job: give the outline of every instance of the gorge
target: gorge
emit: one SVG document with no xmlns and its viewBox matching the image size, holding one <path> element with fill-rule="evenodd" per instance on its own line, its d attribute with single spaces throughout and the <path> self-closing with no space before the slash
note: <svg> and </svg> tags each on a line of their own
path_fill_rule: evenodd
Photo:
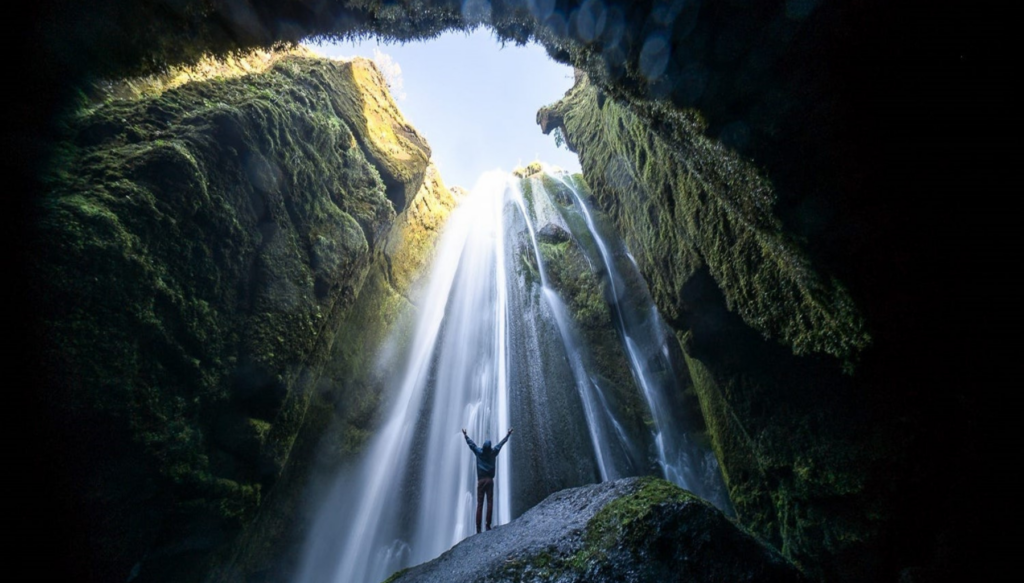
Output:
<svg viewBox="0 0 1024 583">
<path fill-rule="evenodd" d="M 815 581 L 930 581 L 991 576 L 997 569 L 988 537 L 995 516 L 975 490 L 995 469 L 982 455 L 995 446 L 997 372 L 1012 347 L 991 341 L 1009 325 L 1007 287 L 998 282 L 1009 216 L 965 197 L 1002 192 L 1011 167 L 1002 35 L 996 8 L 860 2 L 445 2 L 106 1 L 94 6 L 59 1 L 33 7 L 23 46 L 33 47 L 6 122 L 7 161 L 14 187 L 16 303 L 25 311 L 15 377 L 29 380 L 12 432 L 26 447 L 16 460 L 19 499 L 39 500 L 15 513 L 30 546 L 51 546 L 60 559 L 26 567 L 80 580 L 279 581 L 301 576 L 310 491 L 329 499 L 334 476 L 389 439 L 389 414 L 404 386 L 397 361 L 428 340 L 420 319 L 433 312 L 437 337 L 468 338 L 485 373 L 458 362 L 468 351 L 423 352 L 410 388 L 494 386 L 494 400 L 478 404 L 507 415 L 462 416 L 466 400 L 435 404 L 425 438 L 437 467 L 422 467 L 423 483 L 452 491 L 471 480 L 457 424 L 493 438 L 512 424 L 517 429 L 499 487 L 499 523 L 528 512 L 556 490 L 627 476 L 660 475 L 714 503 L 755 539 Z M 429 139 L 403 120 L 373 66 L 365 62 L 331 63 L 276 45 L 311 37 L 365 34 L 406 41 L 486 25 L 504 42 L 540 41 L 554 59 L 577 67 L 574 89 L 538 112 L 539 130 L 558 134 L 580 157 L 582 177 L 529 167 L 506 184 L 506 238 L 482 237 L 458 267 L 491 275 L 451 274 L 453 307 L 442 327 L 430 293 L 441 277 L 429 272 L 446 250 L 441 237 L 475 196 L 447 188 L 430 162 Z M 393 527 L 423 541 L 434 535 L 404 527 L 459 513 L 440 504 L 405 510 Z M 176 85 L 167 74 L 211 56 L 229 57 L 228 71 Z M 557 466 L 546 464 L 566 442 L 585 454 Z M 428 557 L 448 547 L 469 524 L 465 514 Z M 493 322 L 460 333 L 460 319 Z"/>
</svg>

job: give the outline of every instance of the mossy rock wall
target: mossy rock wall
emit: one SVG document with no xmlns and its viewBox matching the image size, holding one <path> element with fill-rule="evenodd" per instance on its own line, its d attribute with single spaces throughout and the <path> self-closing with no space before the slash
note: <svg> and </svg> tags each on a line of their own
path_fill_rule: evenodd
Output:
<svg viewBox="0 0 1024 583">
<path fill-rule="evenodd" d="M 446 187 L 432 163 L 424 172 L 425 180 L 409 206 L 396 217 L 384 248 L 369 269 L 359 294 L 340 321 L 331 352 L 316 387 L 317 398 L 311 400 L 290 457 L 272 497 L 263 504 L 258 515 L 233 544 L 208 562 L 213 566 L 211 580 L 225 582 L 244 581 L 254 576 L 276 580 L 291 577 L 305 540 L 306 528 L 319 508 L 320 487 L 332 480 L 340 464 L 355 458 L 379 424 L 380 405 L 388 382 L 394 381 L 414 331 L 417 291 L 423 284 L 444 223 L 456 204 L 456 198 Z"/>
<path fill-rule="evenodd" d="M 46 314 L 41 327 L 51 412 L 59 421 L 69 485 L 86 523 L 95 571 L 110 579 L 177 580 L 198 578 L 258 514 L 264 535 L 286 533 L 296 525 L 281 517 L 295 508 L 323 433 L 330 427 L 349 437 L 345 451 L 357 451 L 365 436 L 350 427 L 365 427 L 377 401 L 366 364 L 407 305 L 403 298 L 430 257 L 432 240 L 454 202 L 428 163 L 429 148 L 397 111 L 376 68 L 365 59 L 343 63 L 294 55 L 282 57 L 262 73 L 197 80 L 169 89 L 89 104 L 71 120 L 45 195 L 40 201 L 34 282 Z M 335 402 L 345 400 L 341 422 L 335 423 Z M 395 263 L 402 265 L 400 278 L 390 273 Z"/>
<path fill-rule="evenodd" d="M 643 120 L 605 96 L 583 75 L 563 100 L 537 116 L 559 120 L 571 142 L 579 149 L 587 176 L 603 207 L 613 218 L 649 282 L 652 293 L 668 320 L 679 322 L 686 311 L 682 288 L 691 276 L 705 266 L 725 296 L 727 307 L 741 316 L 748 325 L 765 336 L 791 347 L 795 354 L 825 353 L 850 362 L 870 343 L 862 318 L 840 282 L 814 269 L 803 249 L 784 231 L 782 223 L 772 215 L 776 197 L 771 185 L 747 162 L 717 142 L 704 137 L 700 116 L 694 112 L 680 112 L 648 106 L 663 125 L 653 133 Z"/>
<path fill-rule="evenodd" d="M 739 520 L 816 576 L 856 578 L 871 572 L 875 565 L 848 562 L 849 557 L 879 550 L 887 512 L 893 512 L 885 490 L 870 482 L 886 451 L 867 444 L 885 441 L 881 433 L 867 429 L 870 417 L 852 407 L 848 416 L 838 417 L 829 411 L 843 410 L 855 400 L 854 382 L 842 370 L 850 370 L 870 341 L 863 318 L 840 283 L 814 267 L 807 253 L 773 217 L 774 197 L 771 186 L 752 165 L 704 135 L 699 115 L 658 110 L 647 113 L 665 117 L 656 132 L 628 109 L 603 95 L 581 75 L 575 87 L 558 103 L 542 111 L 537 118 L 559 126 L 577 151 L 598 204 L 609 214 L 637 262 L 665 319 L 676 329 Z"/>
</svg>

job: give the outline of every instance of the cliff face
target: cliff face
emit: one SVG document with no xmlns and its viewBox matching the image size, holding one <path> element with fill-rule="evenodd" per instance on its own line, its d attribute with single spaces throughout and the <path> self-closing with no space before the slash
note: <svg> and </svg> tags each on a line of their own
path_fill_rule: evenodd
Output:
<svg viewBox="0 0 1024 583">
<path fill-rule="evenodd" d="M 850 382 L 839 374 L 840 362 L 850 368 L 870 342 L 862 317 L 841 284 L 814 269 L 805 251 L 787 234 L 773 214 L 775 195 L 770 184 L 747 162 L 705 135 L 697 115 L 662 111 L 662 131 L 653 131 L 628 109 L 601 94 L 583 74 L 563 100 L 537 114 L 546 132 L 558 127 L 577 151 L 596 197 L 627 241 L 663 315 L 677 331 L 739 519 L 798 561 L 814 564 L 827 554 L 845 552 L 845 545 L 863 545 L 875 528 L 867 516 L 836 522 L 817 520 L 820 505 L 847 499 L 852 506 L 863 506 L 867 460 L 874 454 L 851 442 L 854 427 L 820 424 L 820 412 L 844 401 Z M 813 353 L 830 355 L 835 363 L 831 375 L 822 357 L 798 358 Z M 804 535 L 807 528 L 828 534 L 816 540 Z M 801 372 L 781 374 L 787 367 Z"/>
<path fill-rule="evenodd" d="M 585 74 L 578 74 L 576 84 L 561 101 L 538 112 L 538 121 L 546 133 L 558 129 L 577 152 L 598 204 L 609 214 L 634 254 L 661 312 L 675 329 L 740 521 L 819 579 L 856 581 L 877 578 L 885 565 L 904 514 L 937 508 L 922 500 L 907 504 L 905 488 L 916 488 L 923 466 L 908 446 L 910 418 L 923 431 L 922 413 L 896 396 L 902 391 L 898 363 L 907 353 L 890 345 L 875 348 L 863 310 L 835 275 L 814 258 L 809 241 L 795 234 L 779 216 L 780 202 L 764 172 L 721 143 L 706 137 L 702 116 L 694 110 L 676 110 L 646 101 L 618 102 L 593 85 Z M 862 298 L 870 311 L 876 311 L 878 298 Z"/>
<path fill-rule="evenodd" d="M 602 95 L 584 74 L 562 102 L 538 113 L 546 133 L 559 126 L 580 154 L 588 176 L 645 272 L 666 317 L 680 323 L 686 311 L 683 289 L 696 272 L 705 270 L 722 292 L 727 308 L 764 336 L 790 347 L 795 354 L 826 353 L 851 365 L 870 341 L 863 319 L 839 281 L 815 271 L 807 255 L 773 214 L 777 199 L 771 183 L 756 171 L 754 166 L 718 142 L 703 135 L 705 127 L 696 112 L 679 112 L 647 104 L 651 116 L 657 117 L 662 125 L 656 132 L 634 113 Z"/>
<path fill-rule="evenodd" d="M 197 80 L 166 90 L 87 106 L 71 121 L 45 195 L 39 201 L 39 229 L 34 248 L 38 301 L 47 308 L 41 327 L 44 367 L 54 391 L 46 397 L 57 420 L 73 504 L 84 510 L 96 570 L 115 580 L 141 574 L 145 580 L 197 577 L 212 552 L 222 553 L 259 512 L 261 527 L 246 535 L 252 540 L 288 533 L 319 440 L 325 432 L 340 436 L 341 452 L 359 450 L 380 389 L 369 357 L 408 306 L 404 298 L 429 259 L 434 236 L 455 202 L 430 165 L 427 143 L 403 120 L 374 65 L 364 60 L 341 63 L 294 55 L 281 57 L 263 73 Z M 346 405 L 332 426 L 337 401 Z"/>
</svg>

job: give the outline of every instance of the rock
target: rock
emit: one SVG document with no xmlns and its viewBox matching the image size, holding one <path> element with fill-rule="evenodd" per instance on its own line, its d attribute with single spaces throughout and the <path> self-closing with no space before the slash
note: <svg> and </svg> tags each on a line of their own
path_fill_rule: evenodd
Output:
<svg viewBox="0 0 1024 583">
<path fill-rule="evenodd" d="M 674 581 L 691 583 L 728 581 L 803 582 L 807 579 L 775 550 L 765 545 L 705 501 L 659 478 L 630 478 L 556 492 L 513 522 L 464 540 L 437 559 L 399 573 L 390 583 L 533 582 L 580 583 Z"/>
<path fill-rule="evenodd" d="M 578 145 L 582 165 L 596 196 L 613 217 L 641 267 L 666 318 L 678 321 L 687 308 L 680 291 L 691 277 L 705 266 L 723 293 L 730 310 L 738 313 L 751 328 L 792 348 L 795 354 L 825 353 L 852 363 L 871 342 L 863 318 L 844 287 L 830 275 L 815 270 L 805 249 L 793 243 L 772 211 L 777 196 L 769 183 L 751 165 L 703 135 L 698 119 L 692 115 L 665 113 L 672 124 L 674 141 L 639 128 L 644 122 L 614 101 L 599 99 L 599 92 L 584 75 L 562 101 L 546 109 L 559 111 L 564 130 Z M 670 263 L 671 269 L 653 268 Z"/>
<path fill-rule="evenodd" d="M 436 242 L 448 216 L 456 204 L 455 194 L 446 188 L 435 166 L 431 162 L 424 174 L 424 178 L 415 198 L 397 218 L 385 247 L 389 272 L 389 280 L 397 293 L 405 297 L 411 297 L 421 284 L 420 278 L 425 274 L 426 268 L 436 251 Z"/>
<path fill-rule="evenodd" d="M 933 368 L 924 361 L 917 369 L 906 368 L 905 361 L 922 359 L 921 344 L 933 342 L 927 337 L 877 334 L 904 319 L 907 295 L 875 284 L 885 279 L 867 268 L 857 278 L 848 266 L 893 266 L 892 252 L 880 243 L 871 259 L 847 255 L 842 263 L 823 261 L 821 241 L 796 232 L 783 212 L 786 184 L 742 156 L 729 143 L 709 137 L 703 112 L 629 99 L 606 99 L 584 76 L 562 100 L 553 105 L 579 153 L 583 170 L 598 205 L 610 216 L 647 281 L 660 313 L 675 331 L 740 523 L 804 568 L 809 577 L 829 581 L 893 580 L 904 561 L 915 562 L 922 524 L 931 524 L 959 546 L 974 547 L 981 533 L 957 500 L 971 499 L 966 479 L 956 482 L 961 495 L 952 497 L 922 484 L 947 483 L 944 455 L 921 455 L 947 434 L 939 419 L 972 418 L 978 409 L 953 410 L 952 401 L 928 399 L 936 408 L 922 406 L 917 375 Z M 875 230 L 843 225 L 843 236 L 866 237 Z M 958 557 L 948 562 L 965 573 L 972 569 L 972 560 Z M 958 395 L 954 382 L 938 377 L 933 384 Z M 918 473 L 926 465 L 930 478 Z"/>
<path fill-rule="evenodd" d="M 571 235 L 562 227 L 553 223 L 548 223 L 538 231 L 538 239 L 543 242 L 553 244 L 563 243 L 568 241 L 571 239 Z"/>
<path fill-rule="evenodd" d="M 532 176 L 543 174 L 543 168 L 540 162 L 534 161 L 524 167 L 518 167 L 513 170 L 512 174 L 519 178 L 528 178 Z"/>
<path fill-rule="evenodd" d="M 538 110 L 536 117 L 536 122 L 540 127 L 545 136 L 555 129 L 564 127 L 564 121 L 563 116 L 560 110 L 556 108 L 544 107 Z"/>
<path fill-rule="evenodd" d="M 373 63 L 362 58 L 346 63 L 288 53 L 268 58 L 244 73 L 135 84 L 132 91 L 112 91 L 100 106 L 81 110 L 69 120 L 65 152 L 40 201 L 33 283 L 43 306 L 44 369 L 50 376 L 49 412 L 60 423 L 58 462 L 89 487 L 74 489 L 73 502 L 89 520 L 90 568 L 101 579 L 124 580 L 133 568 L 143 580 L 196 579 L 206 557 L 230 546 L 259 513 L 263 524 L 247 534 L 250 543 L 291 528 L 318 441 L 329 426 L 339 386 L 371 418 L 380 388 L 361 379 L 367 365 L 336 369 L 332 346 L 357 346 L 354 362 L 361 363 L 408 303 L 400 298 L 416 284 L 454 200 L 435 171 L 428 170 L 429 146 L 400 115 Z M 366 310 L 361 327 L 346 327 L 354 310 Z M 253 544 L 252 555 L 263 558 L 262 546 Z M 200 550 L 187 540 L 207 540 Z M 349 452 L 363 442 L 353 437 Z"/>
<path fill-rule="evenodd" d="M 388 198 L 393 202 L 397 211 L 404 210 L 420 190 L 430 157 L 430 149 L 425 139 L 404 118 L 387 89 L 387 83 L 375 65 L 367 59 L 356 58 L 344 65 L 343 71 L 349 80 L 337 97 L 339 103 L 343 104 L 344 110 L 354 114 L 350 120 L 355 126 L 360 143 L 367 156 L 378 170 L 386 188 Z"/>
</svg>

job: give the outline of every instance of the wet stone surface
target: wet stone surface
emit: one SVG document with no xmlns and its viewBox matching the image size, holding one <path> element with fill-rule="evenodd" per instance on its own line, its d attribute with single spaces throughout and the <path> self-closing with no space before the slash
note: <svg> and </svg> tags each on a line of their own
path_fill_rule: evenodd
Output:
<svg viewBox="0 0 1024 583">
<path fill-rule="evenodd" d="M 599 582 L 606 581 L 805 581 L 800 572 L 775 551 L 756 540 L 708 503 L 662 480 L 651 478 L 630 478 L 569 489 L 555 493 L 516 520 L 484 533 L 469 537 L 438 558 L 392 576 L 388 583 L 404 582 L 519 581 Z"/>
</svg>

